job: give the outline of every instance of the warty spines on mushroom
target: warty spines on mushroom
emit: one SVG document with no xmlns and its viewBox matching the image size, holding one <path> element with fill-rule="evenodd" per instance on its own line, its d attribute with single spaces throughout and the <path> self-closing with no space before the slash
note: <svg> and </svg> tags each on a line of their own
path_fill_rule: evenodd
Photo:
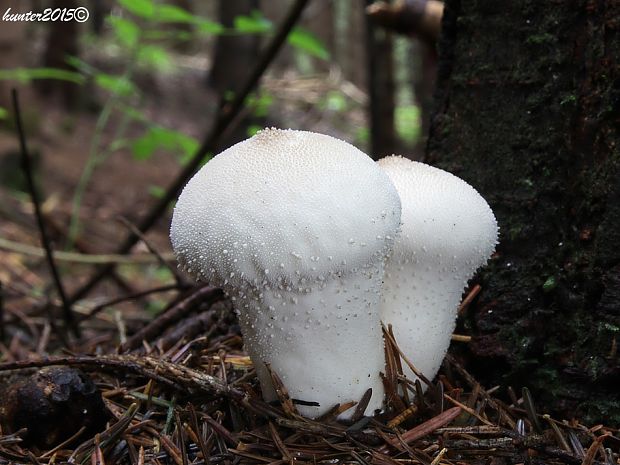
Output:
<svg viewBox="0 0 620 465">
<path fill-rule="evenodd" d="M 223 152 L 207 163 L 188 183 L 175 206 L 171 230 L 171 239 L 179 261 L 201 279 L 222 287 L 235 299 L 247 349 L 254 361 L 266 396 L 273 399 L 269 378 L 261 361 L 270 363 L 282 378 L 293 396 L 321 403 L 320 407 L 299 407 L 305 415 L 315 416 L 327 410 L 335 403 L 358 399 L 369 386 L 375 392 L 369 409 L 380 408 L 382 399 L 382 384 L 378 373 L 383 370 L 383 349 L 378 310 L 384 262 L 392 247 L 400 222 L 400 201 L 396 190 L 386 174 L 365 154 L 349 144 L 329 136 L 302 131 L 267 129 Z"/>
<path fill-rule="evenodd" d="M 475 189 L 463 180 L 446 171 L 401 157 L 393 156 L 379 160 L 378 164 L 390 176 L 400 195 L 402 207 L 402 228 L 386 266 L 382 300 L 382 320 L 393 325 L 397 342 L 418 369 L 428 378 L 434 377 L 448 348 L 456 320 L 456 313 L 464 288 L 477 269 L 486 263 L 497 243 L 498 231 L 497 222 L 489 205 Z"/>
</svg>

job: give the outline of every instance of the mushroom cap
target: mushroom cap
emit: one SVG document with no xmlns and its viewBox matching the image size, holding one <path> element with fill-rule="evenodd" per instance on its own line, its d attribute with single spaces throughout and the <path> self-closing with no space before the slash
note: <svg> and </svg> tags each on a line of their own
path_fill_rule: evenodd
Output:
<svg viewBox="0 0 620 465">
<path fill-rule="evenodd" d="M 401 232 L 394 246 L 393 260 L 418 261 L 430 256 L 441 266 L 448 266 L 465 279 L 469 279 L 476 269 L 486 263 L 497 243 L 498 227 L 494 214 L 485 200 L 473 187 L 463 180 L 446 171 L 399 156 L 389 156 L 378 161 L 379 166 L 386 172 L 398 190 L 402 203 Z"/>
<path fill-rule="evenodd" d="M 492 211 L 487 203 L 474 188 L 461 179 L 443 170 L 393 155 L 377 162 L 391 178 L 400 195 L 402 204 L 402 231 L 395 241 L 393 254 L 386 264 L 382 297 L 381 318 L 385 323 L 393 325 L 396 341 L 415 366 L 430 379 L 435 376 L 450 344 L 450 338 L 455 326 L 458 306 L 464 287 L 479 266 L 483 265 L 491 255 L 497 241 L 498 227 Z M 415 378 L 412 372 L 406 368 L 406 375 Z"/>
<path fill-rule="evenodd" d="M 400 198 L 388 176 L 365 154 L 348 143 L 326 135 L 294 130 L 265 129 L 254 136 L 231 147 L 208 162 L 186 185 L 175 206 L 171 228 L 171 241 L 180 263 L 191 273 L 215 285 L 238 287 L 249 283 L 257 287 L 268 282 L 295 283 L 305 280 L 315 282 L 327 279 L 330 274 L 341 274 L 382 261 L 391 248 L 400 220 Z"/>
</svg>

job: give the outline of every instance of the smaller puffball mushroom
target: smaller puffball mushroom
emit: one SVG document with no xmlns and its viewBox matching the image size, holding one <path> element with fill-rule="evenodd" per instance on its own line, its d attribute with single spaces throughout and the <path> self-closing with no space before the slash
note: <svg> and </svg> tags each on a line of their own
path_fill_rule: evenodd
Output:
<svg viewBox="0 0 620 465">
<path fill-rule="evenodd" d="M 171 240 L 177 257 L 186 270 L 213 285 L 220 286 L 230 295 L 238 312 L 245 345 L 257 371 L 264 397 L 269 401 L 277 399 L 266 364 L 281 378 L 291 397 L 318 405 L 299 404 L 298 409 L 303 416 L 318 417 L 336 404 L 359 400 L 370 387 L 373 392 L 366 411 L 382 408 L 383 386 L 380 376 L 385 364 L 379 310 L 384 264 L 400 224 L 400 201 L 396 190 L 386 174 L 366 155 L 351 145 L 329 136 L 303 131 L 268 129 L 226 150 L 211 160 L 188 182 L 176 204 L 171 227 Z"/>
<path fill-rule="evenodd" d="M 465 181 L 443 170 L 396 156 L 390 156 L 378 161 L 379 166 L 388 174 L 400 195 L 402 208 L 401 231 L 395 242 L 393 254 L 386 264 L 381 310 L 383 323 L 393 325 L 394 334 L 399 347 L 425 377 L 433 379 L 447 351 L 456 322 L 457 310 L 464 288 L 477 269 L 485 263 L 491 255 L 497 242 L 498 228 L 493 212 L 482 196 Z M 415 380 L 415 375 L 407 368 L 407 376 Z"/>
</svg>

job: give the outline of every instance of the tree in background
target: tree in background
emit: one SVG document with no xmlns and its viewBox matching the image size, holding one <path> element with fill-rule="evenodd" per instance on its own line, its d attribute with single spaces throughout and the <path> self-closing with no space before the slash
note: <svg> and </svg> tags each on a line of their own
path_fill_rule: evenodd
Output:
<svg viewBox="0 0 620 465">
<path fill-rule="evenodd" d="M 234 35 L 219 35 L 215 45 L 213 64 L 209 76 L 209 85 L 219 94 L 220 106 L 224 105 L 233 93 L 239 91 L 258 54 L 260 42 L 259 36 L 252 34 L 238 34 Z M 250 16 L 258 7 L 258 0 L 238 0 L 234 1 L 220 0 L 219 5 L 219 20 L 222 25 L 230 28 L 234 27 L 235 18 L 242 16 Z M 247 137 L 247 128 L 250 123 L 247 117 L 245 121 L 240 123 L 226 141 L 225 146 L 233 144 Z"/>
<path fill-rule="evenodd" d="M 620 364 L 617 351 L 620 323 L 620 142 L 618 127 L 620 111 L 620 4 L 611 0 L 554 2 L 522 0 L 511 2 L 448 0 L 444 19 L 436 104 L 427 153 L 429 162 L 452 172 L 473 184 L 492 205 L 502 231 L 496 256 L 481 278 L 483 291 L 466 318 L 474 337 L 468 365 L 488 384 L 499 382 L 535 388 L 535 398 L 542 406 L 595 421 L 620 424 Z"/>
</svg>

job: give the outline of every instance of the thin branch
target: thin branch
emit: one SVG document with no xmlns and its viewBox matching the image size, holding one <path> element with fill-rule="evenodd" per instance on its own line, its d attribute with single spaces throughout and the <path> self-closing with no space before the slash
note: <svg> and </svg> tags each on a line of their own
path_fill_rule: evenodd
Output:
<svg viewBox="0 0 620 465">
<path fill-rule="evenodd" d="M 52 251 L 54 259 L 58 262 L 70 262 L 89 265 L 122 264 L 125 265 L 147 265 L 157 263 L 159 258 L 154 255 L 144 253 L 131 255 L 109 254 L 97 254 L 70 252 L 56 250 Z M 0 249 L 24 255 L 41 258 L 45 257 L 45 251 L 43 248 L 30 245 L 0 237 Z M 160 256 L 165 260 L 173 262 L 176 259 L 172 253 L 165 253 Z"/>
<path fill-rule="evenodd" d="M 176 390 L 188 391 L 206 391 L 240 400 L 246 397 L 245 393 L 225 383 L 219 378 L 191 368 L 148 356 L 116 355 L 105 355 L 101 356 L 74 356 L 46 357 L 35 360 L 25 360 L 13 362 L 0 363 L 0 373 L 8 371 L 61 365 L 82 367 L 89 370 L 100 371 L 126 372 L 146 377 Z"/>
<path fill-rule="evenodd" d="M 4 304 L 4 293 L 3 284 L 1 280 L 0 283 L 0 343 L 4 345 L 6 335 L 5 330 Z"/>
<path fill-rule="evenodd" d="M 138 225 L 139 230 L 144 233 L 150 229 L 167 209 L 170 202 L 175 199 L 182 188 L 207 157 L 211 155 L 217 148 L 223 132 L 233 121 L 242 109 L 247 96 L 255 87 L 266 70 L 278 53 L 290 32 L 300 17 L 309 0 L 296 0 L 271 42 L 260 56 L 255 66 L 241 90 L 235 95 L 235 99 L 228 105 L 223 108 L 200 148 L 167 190 L 165 194 L 151 209 Z M 100 269 L 93 277 L 72 295 L 70 301 L 74 302 L 86 295 L 102 279 L 115 267 L 112 263 Z M 130 234 L 118 250 L 119 255 L 127 253 L 140 238 L 134 234 Z"/>
<path fill-rule="evenodd" d="M 120 348 L 120 352 L 124 352 L 132 350 L 141 345 L 143 340 L 149 340 L 160 334 L 167 328 L 174 323 L 180 320 L 195 308 L 196 304 L 205 303 L 212 304 L 223 297 L 223 292 L 219 289 L 209 286 L 203 286 L 184 299 L 168 308 L 143 328 L 126 341 Z"/>
<path fill-rule="evenodd" d="M 148 249 L 157 259 L 161 266 L 169 270 L 178 286 L 184 286 L 185 282 L 177 267 L 164 257 L 135 225 L 126 218 L 121 216 L 118 220 L 125 226 L 126 226 L 131 233 L 139 237 L 141 241 L 145 244 Z"/>
<path fill-rule="evenodd" d="M 131 294 L 118 297 L 107 301 L 97 305 L 88 311 L 88 313 L 79 317 L 79 322 L 86 320 L 91 318 L 110 306 L 144 297 L 156 293 L 160 293 L 172 291 L 179 291 L 187 289 L 192 286 L 187 284 L 180 286 L 177 284 L 171 284 L 136 292 Z"/>
<path fill-rule="evenodd" d="M 25 135 L 22 125 L 20 109 L 17 90 L 12 88 L 12 100 L 14 112 L 15 123 L 19 138 L 21 151 L 23 169 L 27 182 L 35 212 L 36 219 L 40 234 L 42 245 L 45 250 L 47 260 L 57 292 L 62 302 L 63 316 L 66 325 L 79 337 L 79 329 L 74 316 L 69 299 L 67 297 L 53 256 L 51 246 L 46 231 L 40 204 L 40 199 L 34 182 L 33 169 L 30 156 L 27 150 Z"/>
</svg>

